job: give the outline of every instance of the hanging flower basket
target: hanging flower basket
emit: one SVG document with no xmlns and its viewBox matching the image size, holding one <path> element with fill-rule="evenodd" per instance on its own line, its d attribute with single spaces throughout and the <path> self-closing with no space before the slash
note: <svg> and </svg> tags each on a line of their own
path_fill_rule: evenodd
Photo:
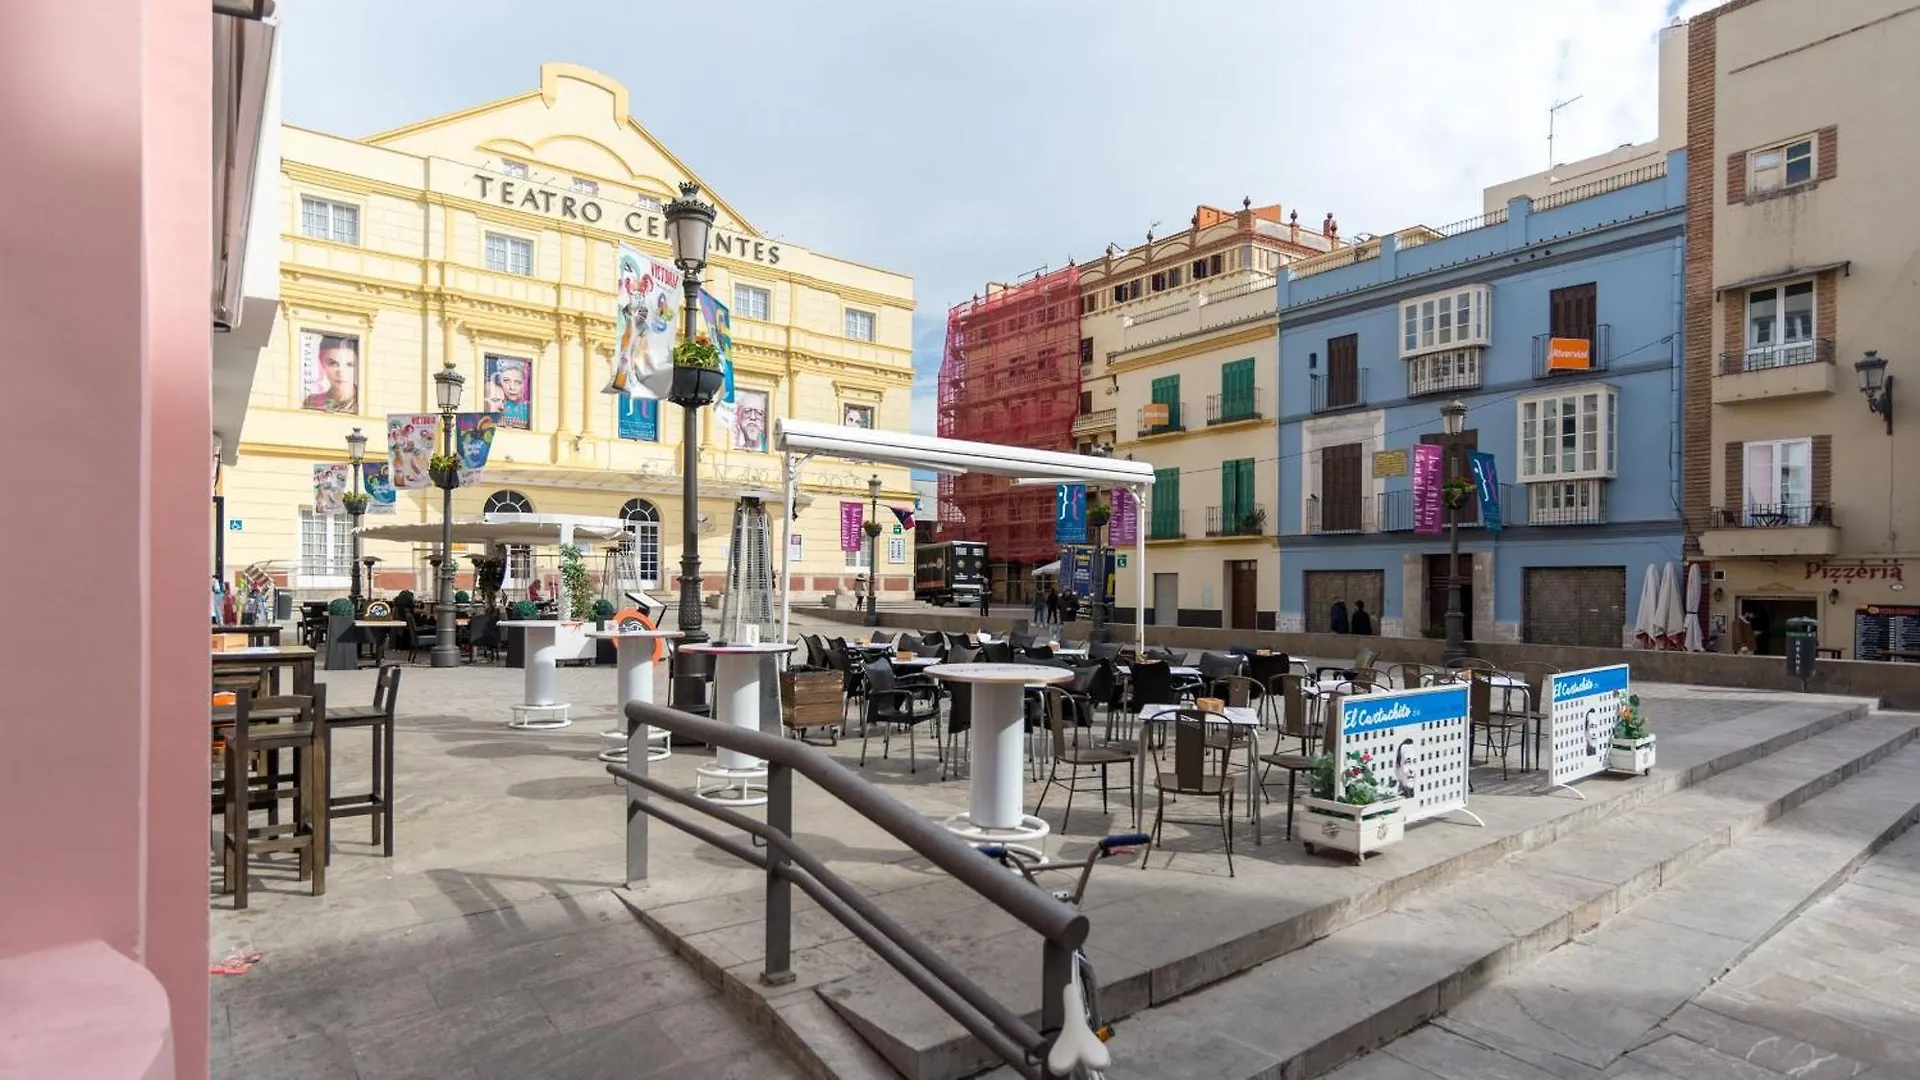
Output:
<svg viewBox="0 0 1920 1080">
<path fill-rule="evenodd" d="M 1476 495 L 1476 488 L 1472 482 L 1465 480 L 1449 480 L 1442 484 L 1443 501 L 1449 509 L 1458 510 L 1467 505 Z"/>
<path fill-rule="evenodd" d="M 365 493 L 349 492 L 342 495 L 342 504 L 347 513 L 353 516 L 358 517 L 365 514 L 371 500 Z"/>
<path fill-rule="evenodd" d="M 1094 505 L 1088 509 L 1087 519 L 1088 525 L 1092 528 L 1100 528 L 1105 526 L 1109 523 L 1111 516 L 1111 510 L 1106 505 Z"/>
<path fill-rule="evenodd" d="M 878 537 L 882 531 L 882 525 L 876 521 L 869 521 L 864 524 L 864 530 L 869 537 Z"/>
<path fill-rule="evenodd" d="M 669 400 L 677 405 L 696 408 L 710 404 L 724 385 L 724 373 L 719 350 L 709 336 L 703 333 L 673 349 L 673 369 Z"/>
<path fill-rule="evenodd" d="M 436 454 L 429 459 L 429 478 L 436 487 L 450 490 L 459 487 L 459 465 L 458 458 L 452 455 Z"/>
</svg>

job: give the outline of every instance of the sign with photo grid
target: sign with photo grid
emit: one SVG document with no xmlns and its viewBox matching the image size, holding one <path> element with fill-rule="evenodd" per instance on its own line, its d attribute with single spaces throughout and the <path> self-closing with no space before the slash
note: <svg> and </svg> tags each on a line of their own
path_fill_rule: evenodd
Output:
<svg viewBox="0 0 1920 1080">
<path fill-rule="evenodd" d="M 1621 705 L 1629 693 L 1629 668 L 1624 664 L 1551 675 L 1542 691 L 1550 703 L 1550 781 L 1556 786 L 1604 771 Z"/>
<path fill-rule="evenodd" d="M 1465 808 L 1468 795 L 1469 729 L 1467 687 L 1460 685 L 1349 696 L 1340 700 L 1339 762 L 1346 763 L 1350 752 L 1371 754 L 1374 774 L 1410 801 L 1405 820 L 1410 823 Z"/>
</svg>

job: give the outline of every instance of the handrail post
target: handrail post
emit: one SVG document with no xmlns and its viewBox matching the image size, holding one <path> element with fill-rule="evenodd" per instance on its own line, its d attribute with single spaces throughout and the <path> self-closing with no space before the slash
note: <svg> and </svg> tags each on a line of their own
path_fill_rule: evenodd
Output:
<svg viewBox="0 0 1920 1080">
<path fill-rule="evenodd" d="M 1039 1032 L 1045 1039 L 1041 1057 L 1041 1072 L 1044 1077 L 1054 1077 L 1045 1060 L 1045 1051 L 1062 1032 L 1065 1022 L 1064 994 L 1070 983 L 1072 966 L 1075 960 L 1075 952 L 1050 938 L 1043 941 L 1042 1004 Z"/>
<path fill-rule="evenodd" d="M 791 940 L 792 884 L 787 872 L 791 859 L 778 844 L 767 846 L 765 920 L 765 960 L 760 978 L 763 985 L 776 986 L 792 983 L 796 977 L 791 968 Z M 782 835 L 791 838 L 793 823 L 793 771 L 789 766 L 768 761 L 768 786 L 767 825 Z"/>
<path fill-rule="evenodd" d="M 650 817 L 641 807 L 648 794 L 643 786 L 629 783 L 625 785 L 627 794 L 625 836 L 626 886 L 630 889 L 642 887 L 649 882 L 649 837 Z M 649 749 L 647 737 L 649 725 L 630 715 L 626 715 L 627 731 L 627 768 L 643 777 L 649 776 Z"/>
</svg>

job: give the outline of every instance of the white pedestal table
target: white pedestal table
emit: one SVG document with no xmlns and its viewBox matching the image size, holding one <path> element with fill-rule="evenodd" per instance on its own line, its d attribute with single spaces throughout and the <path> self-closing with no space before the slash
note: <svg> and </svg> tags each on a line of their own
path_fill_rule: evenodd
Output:
<svg viewBox="0 0 1920 1080">
<path fill-rule="evenodd" d="M 1070 669 L 1024 664 L 971 663 L 934 665 L 925 673 L 940 681 L 972 685 L 973 751 L 968 812 L 950 817 L 942 825 L 971 844 L 1002 844 L 1040 857 L 1035 847 L 1050 831 L 1046 822 L 1023 811 L 1024 790 L 1025 688 L 1031 685 L 1065 683 L 1076 677 Z"/>
<path fill-rule="evenodd" d="M 514 716 L 508 726 L 522 730 L 556 729 L 570 726 L 569 704 L 558 700 L 557 680 L 558 636 L 561 628 L 578 624 L 554 620 L 507 620 L 497 624 L 504 628 L 519 628 L 523 633 L 524 644 L 523 657 L 524 685 L 523 703 L 511 706 Z"/>
<path fill-rule="evenodd" d="M 729 644 L 696 643 L 681 646 L 683 651 L 708 653 L 714 657 L 714 719 L 743 730 L 760 732 L 762 721 L 762 679 L 773 657 L 793 651 L 797 647 L 791 643 Z M 715 763 L 697 768 L 696 797 L 722 805 L 736 807 L 764 805 L 767 801 L 767 770 L 764 760 L 724 748 L 717 748 Z"/>
<path fill-rule="evenodd" d="M 659 640 L 681 637 L 680 631 L 650 629 L 630 619 L 630 625 L 588 630 L 586 636 L 593 639 L 614 641 L 616 651 L 616 706 L 621 712 L 623 727 L 603 732 L 603 738 L 613 745 L 598 754 L 600 761 L 625 765 L 629 759 L 630 723 L 623 718 L 626 702 L 637 700 L 655 704 L 654 657 Z M 671 756 L 669 732 L 649 725 L 644 735 L 648 761 L 659 761 Z"/>
</svg>

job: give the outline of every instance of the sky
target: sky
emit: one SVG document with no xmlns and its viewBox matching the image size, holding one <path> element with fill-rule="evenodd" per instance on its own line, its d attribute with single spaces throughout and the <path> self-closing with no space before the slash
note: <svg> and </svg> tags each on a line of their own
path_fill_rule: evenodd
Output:
<svg viewBox="0 0 1920 1080">
<path fill-rule="evenodd" d="M 634 117 L 758 228 L 810 249 L 906 273 L 916 280 L 914 429 L 933 431 L 933 393 L 948 308 L 994 282 L 1097 255 L 1109 242 L 1128 247 L 1183 227 L 1197 205 L 1278 204 L 1316 226 L 1331 211 L 1345 235 L 1447 223 L 1480 214 L 1482 188 L 1548 168 L 1548 107 L 1580 95 L 1558 114 L 1553 160 L 1567 162 L 1656 135 L 1656 33 L 1670 21 L 1712 7 L 1712 0 L 1195 0 L 810 0 L 726 0 L 670 4 L 636 0 L 281 0 L 283 113 L 289 123 L 355 137 L 533 89 L 543 61 L 565 60 L 605 72 L 629 86 Z"/>
</svg>

